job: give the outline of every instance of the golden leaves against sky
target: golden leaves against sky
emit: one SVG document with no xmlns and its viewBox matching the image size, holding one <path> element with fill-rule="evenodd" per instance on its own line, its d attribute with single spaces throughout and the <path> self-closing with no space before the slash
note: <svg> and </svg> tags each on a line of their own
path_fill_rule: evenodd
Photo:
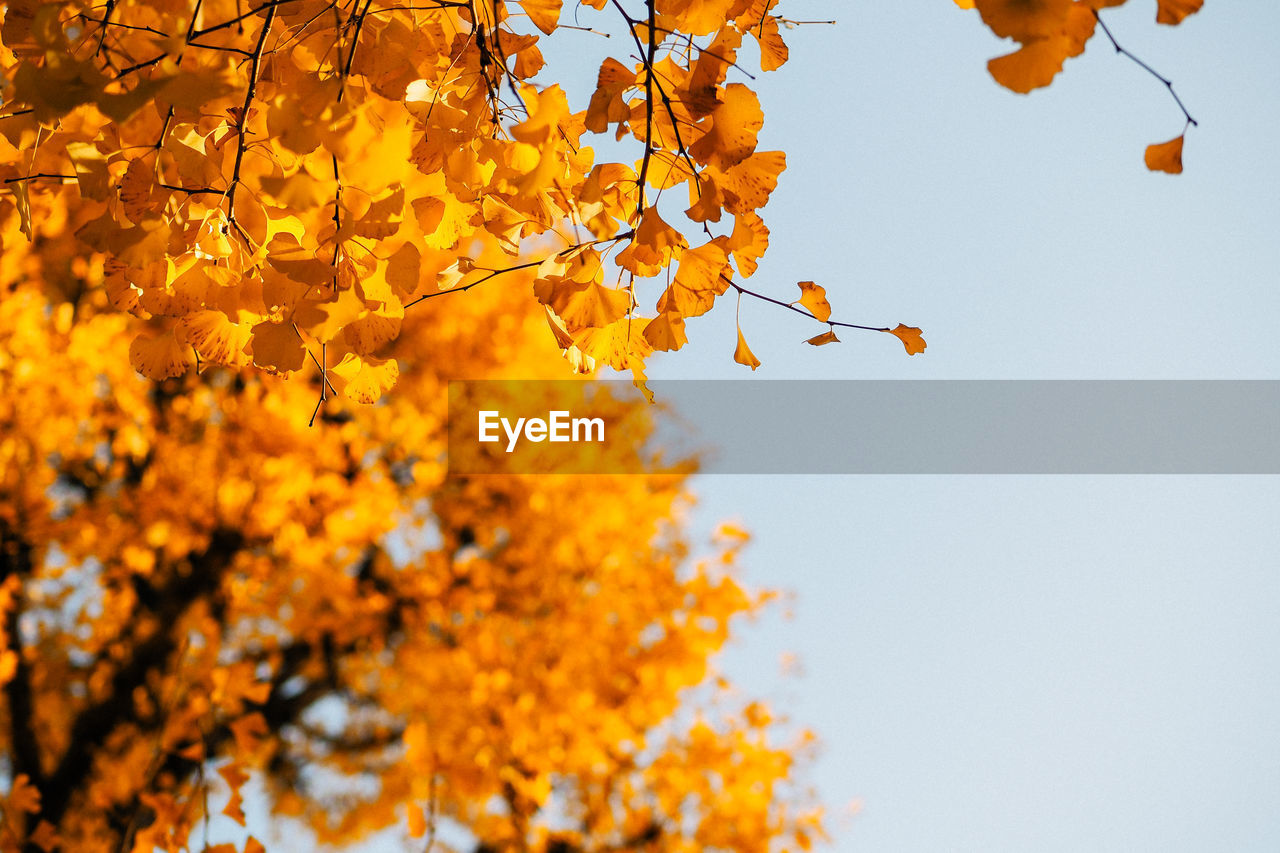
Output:
<svg viewBox="0 0 1280 853">
<path fill-rule="evenodd" d="M 1128 0 L 955 0 L 961 8 L 977 10 L 985 24 L 998 36 L 1012 39 L 1021 45 L 1018 51 L 989 60 L 988 67 L 995 80 L 1013 91 L 1025 94 L 1049 84 L 1062 69 L 1065 60 L 1080 54 L 1099 28 L 1116 53 L 1125 56 L 1164 84 L 1185 118 L 1187 128 L 1197 124 L 1175 91 L 1172 82 L 1131 53 L 1119 43 L 1099 14 L 1102 9 L 1123 5 Z M 1182 171 L 1181 156 L 1184 134 L 1169 142 L 1148 147 L 1145 157 L 1149 170 L 1177 174 Z M 1202 7 L 1204 0 L 1158 0 L 1156 23 L 1176 25 Z"/>
<path fill-rule="evenodd" d="M 102 262 L 101 284 L 117 309 L 137 317 L 132 364 L 150 378 L 171 378 L 196 366 L 253 367 L 281 374 L 335 368 L 377 381 L 318 381 L 373 400 L 393 377 L 385 362 L 414 301 L 500 279 L 511 270 L 590 247 L 599 254 L 600 274 L 593 283 L 549 272 L 534 291 L 571 335 L 598 330 L 591 343 L 622 340 L 607 330 L 624 317 L 645 325 L 663 313 L 650 335 L 665 350 L 679 348 L 686 319 L 710 311 L 727 278 L 752 276 L 769 243 L 762 212 L 787 165 L 784 152 L 757 149 L 765 118 L 739 47 L 753 42 L 761 70 L 777 70 L 790 56 L 777 0 L 658 0 L 652 28 L 644 4 L 586 3 L 629 29 L 626 39 L 602 44 L 562 30 L 563 0 L 509 0 L 486 6 L 337 6 L 318 0 L 246 8 L 230 0 L 205 0 L 191 22 L 189 6 L 161 0 L 113 5 L 105 17 L 86 17 L 77 5 L 30 0 L 8 8 L 0 57 L 8 115 L 0 128 L 0 173 L 13 204 L 0 209 L 5 228 L 29 238 L 29 256 Z M 531 80 L 545 66 L 540 41 L 563 36 L 601 51 L 595 80 Z M 628 142 L 633 159 L 610 163 L 592 146 L 593 133 Z M 642 369 L 648 343 L 624 357 L 605 345 L 606 362 Z M 690 200 L 686 214 L 656 212 L 659 192 Z M 481 270 L 474 261 L 492 246 L 505 258 Z"/>
</svg>

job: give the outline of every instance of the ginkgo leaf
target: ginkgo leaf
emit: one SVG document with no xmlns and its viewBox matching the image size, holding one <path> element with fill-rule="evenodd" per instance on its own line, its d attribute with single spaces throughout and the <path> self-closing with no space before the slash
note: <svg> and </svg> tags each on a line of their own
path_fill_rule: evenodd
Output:
<svg viewBox="0 0 1280 853">
<path fill-rule="evenodd" d="M 618 266 L 640 277 L 650 277 L 658 275 L 673 259 L 678 258 L 687 241 L 682 234 L 663 220 L 655 207 L 649 207 L 645 211 L 631 243 L 619 253 L 615 260 Z"/>
<path fill-rule="evenodd" d="M 758 267 L 758 260 L 766 252 L 769 242 L 769 230 L 759 215 L 751 210 L 735 215 L 734 229 L 727 243 L 739 271 L 744 276 L 752 276 Z"/>
<path fill-rule="evenodd" d="M 301 369 L 305 360 L 305 347 L 298 333 L 291 323 L 264 322 L 254 326 L 252 332 L 251 351 L 255 365 L 272 371 L 289 372 Z"/>
<path fill-rule="evenodd" d="M 711 164 L 722 170 L 727 170 L 740 163 L 754 152 L 759 132 L 763 126 L 763 115 L 757 95 L 744 85 L 735 83 L 724 88 L 720 103 L 706 120 L 709 126 L 704 134 L 689 146 L 689 154 L 699 161 Z"/>
<path fill-rule="evenodd" d="M 236 366 L 248 363 L 249 357 L 245 352 L 252 330 L 246 325 L 232 323 L 222 311 L 205 310 L 186 315 L 178 325 L 181 337 L 193 346 L 203 360 L 218 364 Z"/>
<path fill-rule="evenodd" d="M 1166 142 L 1148 146 L 1145 151 L 1145 164 L 1150 171 L 1160 171 L 1172 174 L 1179 174 L 1183 171 L 1182 156 L 1184 140 L 1184 134 Z"/>
<path fill-rule="evenodd" d="M 125 214 L 133 223 L 138 224 L 150 216 L 154 215 L 151 205 L 151 199 L 154 182 L 154 165 L 145 158 L 131 160 L 120 182 L 119 198 Z"/>
<path fill-rule="evenodd" d="M 583 354 L 598 363 L 604 364 L 617 370 L 631 370 L 641 365 L 653 350 L 642 333 L 647 324 L 646 318 L 623 318 L 603 328 L 589 328 L 573 334 L 574 344 Z"/>
<path fill-rule="evenodd" d="M 173 329 L 154 335 L 145 332 L 137 334 L 130 346 L 129 353 L 130 362 L 136 370 L 148 378 L 157 381 L 181 375 L 189 370 L 195 363 L 194 351 L 190 345 L 177 339 Z"/>
<path fill-rule="evenodd" d="M 386 392 L 394 386 L 399 375 L 399 365 L 394 359 L 381 360 L 348 352 L 339 363 L 328 370 L 336 389 L 353 401 L 364 404 L 374 403 Z"/>
<path fill-rule="evenodd" d="M 808 339 L 804 342 L 814 346 L 822 346 L 830 343 L 839 342 L 838 338 L 835 334 L 833 329 L 828 329 L 828 331 Z"/>
<path fill-rule="evenodd" d="M 1048 86 L 1061 70 L 1070 49 L 1070 42 L 1062 36 L 1038 38 L 1027 43 L 1015 52 L 989 60 L 988 69 L 994 79 L 1004 87 L 1021 94 L 1026 94 L 1037 88 Z"/>
<path fill-rule="evenodd" d="M 586 328 L 602 328 L 625 316 L 632 307 L 632 298 L 630 292 L 608 287 L 597 281 L 579 282 L 568 280 L 553 281 L 550 291 L 549 307 L 563 320 L 570 331 Z"/>
<path fill-rule="evenodd" d="M 73 164 L 81 194 L 84 198 L 101 201 L 106 200 L 110 194 L 110 178 L 105 157 L 93 143 L 77 142 L 68 142 L 66 147 Z"/>
<path fill-rule="evenodd" d="M 723 27 L 732 16 L 731 12 L 739 0 L 657 0 L 655 5 L 661 25 L 699 36 L 707 35 Z"/>
<path fill-rule="evenodd" d="M 751 28 L 750 32 L 759 45 L 761 60 L 760 66 L 763 71 L 775 70 L 783 65 L 789 59 L 789 50 L 781 35 L 778 17 L 770 15 L 765 17 L 760 24 Z"/>
<path fill-rule="evenodd" d="M 1177 25 L 1188 16 L 1197 12 L 1202 8 L 1204 0 L 1158 0 L 1157 23 L 1172 25 Z"/>
<path fill-rule="evenodd" d="M 826 322 L 830 317 L 832 310 L 826 297 L 824 288 L 811 281 L 797 282 L 801 292 L 801 298 L 797 301 L 817 319 L 822 322 Z"/>
<path fill-rule="evenodd" d="M 662 312 L 656 317 L 649 321 L 643 332 L 645 339 L 655 351 L 674 351 L 679 349 L 687 343 L 687 338 L 684 327 L 684 317 L 678 313 L 670 312 Z"/>
<path fill-rule="evenodd" d="M 758 151 L 727 171 L 716 174 L 715 178 L 719 187 L 726 197 L 725 208 L 736 215 L 761 208 L 766 204 L 771 193 L 776 188 L 779 176 L 786 167 L 785 153 L 779 151 L 763 152 Z"/>
<path fill-rule="evenodd" d="M 341 337 L 358 355 L 366 355 L 376 352 L 398 337 L 402 327 L 403 309 L 399 307 L 398 300 L 395 307 L 400 309 L 385 312 L 371 311 L 343 326 Z"/>
<path fill-rule="evenodd" d="M 901 340 L 907 353 L 911 355 L 923 352 L 927 346 L 922 336 L 922 330 L 915 327 L 909 327 L 904 324 L 899 324 L 896 328 L 881 330 L 894 335 Z"/>
<path fill-rule="evenodd" d="M 1061 32 L 1074 0 L 975 0 L 975 5 L 988 27 L 998 36 L 1015 39 L 1025 43 L 1035 39 L 1056 35 Z"/>
<path fill-rule="evenodd" d="M 597 77 L 597 87 L 591 98 L 585 119 L 585 128 L 598 133 L 604 132 L 610 123 L 624 121 L 630 116 L 630 111 L 625 102 L 623 95 L 626 90 L 636 85 L 636 73 L 615 59 L 609 56 L 601 65 Z"/>
<path fill-rule="evenodd" d="M 724 238 L 717 239 L 697 248 L 683 251 L 675 277 L 660 299 L 658 305 L 659 312 L 674 312 L 688 318 L 702 315 L 712 309 L 716 297 L 726 292 L 729 282 L 724 274 L 729 270 Z"/>
<path fill-rule="evenodd" d="M 744 336 L 739 325 L 737 332 L 737 343 L 734 354 L 734 361 L 740 364 L 750 367 L 753 371 L 760 366 L 761 362 L 757 359 L 748 346 Z"/>
<path fill-rule="evenodd" d="M 550 35 L 555 29 L 559 19 L 563 0 L 517 0 L 535 26 L 544 33 Z"/>
</svg>

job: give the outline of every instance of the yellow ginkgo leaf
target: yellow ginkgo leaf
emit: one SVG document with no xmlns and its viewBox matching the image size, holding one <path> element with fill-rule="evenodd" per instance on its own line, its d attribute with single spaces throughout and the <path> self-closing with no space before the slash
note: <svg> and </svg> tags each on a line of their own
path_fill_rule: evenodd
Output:
<svg viewBox="0 0 1280 853">
<path fill-rule="evenodd" d="M 549 35 L 556 29 L 562 6 L 562 0 L 519 0 L 520 4 L 528 15 L 533 24 L 544 33 Z"/>
<path fill-rule="evenodd" d="M 927 345 L 922 336 L 922 329 L 914 327 L 910 327 L 900 323 L 896 328 L 881 330 L 898 337 L 903 343 L 907 353 L 911 355 L 923 352 Z"/>
<path fill-rule="evenodd" d="M 253 326 L 251 347 L 254 363 L 258 366 L 273 372 L 289 372 L 301 369 L 305 359 L 304 345 L 298 333 L 290 323 L 280 323 L 264 322 Z"/>
<path fill-rule="evenodd" d="M 737 345 L 734 354 L 734 361 L 749 367 L 754 371 L 761 363 L 751 351 L 739 326 L 737 332 Z"/>
<path fill-rule="evenodd" d="M 249 358 L 244 351 L 252 332 L 247 325 L 233 323 L 220 311 L 205 310 L 186 315 L 179 324 L 179 331 L 184 340 L 192 345 L 204 361 L 231 366 L 240 366 L 248 363 Z"/>
<path fill-rule="evenodd" d="M 384 361 L 368 356 L 359 356 L 354 353 L 348 353 L 337 365 L 329 368 L 328 372 L 335 388 L 353 401 L 364 404 L 375 403 L 383 394 L 394 386 L 399 375 L 399 364 L 393 359 Z"/>
<path fill-rule="evenodd" d="M 1145 163 L 1149 170 L 1165 172 L 1171 174 L 1179 174 L 1183 171 L 1182 156 L 1184 136 L 1180 135 L 1170 141 L 1148 146 L 1145 152 Z"/>
<path fill-rule="evenodd" d="M 151 379 L 158 381 L 181 375 L 196 363 L 193 348 L 187 343 L 178 341 L 174 334 L 174 330 L 170 330 L 154 336 L 144 332 L 139 334 L 131 343 L 129 351 L 130 362 L 138 372 Z"/>
<path fill-rule="evenodd" d="M 826 297 L 824 288 L 811 281 L 797 282 L 802 294 L 798 302 L 817 319 L 822 322 L 826 322 L 830 317 L 832 309 Z"/>
<path fill-rule="evenodd" d="M 649 322 L 646 326 L 643 333 L 645 339 L 655 351 L 672 351 L 680 349 L 687 341 L 684 325 L 684 319 L 679 313 L 663 312 Z"/>
<path fill-rule="evenodd" d="M 832 329 L 821 334 L 806 340 L 805 343 L 815 346 L 822 346 L 830 343 L 839 342 L 839 340 Z"/>
</svg>

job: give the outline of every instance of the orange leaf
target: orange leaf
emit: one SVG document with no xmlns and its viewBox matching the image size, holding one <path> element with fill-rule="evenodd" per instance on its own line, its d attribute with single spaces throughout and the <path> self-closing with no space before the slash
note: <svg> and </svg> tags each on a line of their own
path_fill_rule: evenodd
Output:
<svg viewBox="0 0 1280 853">
<path fill-rule="evenodd" d="M 710 118 L 705 121 L 710 125 L 706 133 L 689 146 L 689 154 L 700 162 L 715 165 L 718 169 L 726 170 L 742 162 L 754 152 L 759 132 L 763 126 L 764 118 L 757 95 L 744 85 L 734 82 L 723 89 L 721 102 L 712 112 Z"/>
<path fill-rule="evenodd" d="M 231 796 L 229 801 L 222 811 L 223 814 L 229 817 L 241 826 L 245 826 L 245 816 L 242 809 L 243 800 L 241 793 L 241 788 L 250 777 L 242 771 L 238 764 L 232 763 L 217 770 L 230 789 Z"/>
<path fill-rule="evenodd" d="M 549 304 L 553 311 L 563 319 L 568 329 L 575 330 L 585 328 L 602 328 L 624 317 L 632 307 L 632 297 L 629 291 L 610 288 L 595 280 L 584 282 L 559 279 L 552 282 Z"/>
<path fill-rule="evenodd" d="M 911 355 L 923 352 L 927 346 L 922 336 L 922 330 L 915 327 L 910 327 L 900 323 L 896 328 L 881 330 L 898 337 L 903 343 L 907 353 Z"/>
<path fill-rule="evenodd" d="M 1024 43 L 1035 39 L 1053 35 L 1059 32 L 1064 24 L 1073 4 L 1072 0 L 976 0 L 975 5 L 988 27 L 998 36 L 1015 39 Z"/>
<path fill-rule="evenodd" d="M 131 363 L 138 372 L 151 379 L 159 381 L 183 374 L 195 363 L 194 353 L 191 346 L 176 339 L 172 329 L 155 337 L 141 332 L 130 345 L 129 354 Z"/>
<path fill-rule="evenodd" d="M 420 806 L 410 804 L 408 808 L 408 831 L 411 838 L 418 839 L 423 837 L 426 833 L 428 827 L 423 810 Z"/>
<path fill-rule="evenodd" d="M 655 351 L 672 351 L 680 349 L 687 341 L 684 325 L 684 318 L 678 313 L 663 312 L 649 322 L 646 326 L 643 333 L 645 339 Z"/>
<path fill-rule="evenodd" d="M 372 404 L 395 385 L 399 372 L 398 363 L 393 359 L 384 361 L 368 356 L 362 357 L 352 353 L 347 353 L 338 365 L 329 368 L 329 376 L 337 390 L 356 402 L 364 404 Z"/>
<path fill-rule="evenodd" d="M 754 371 L 761 363 L 750 350 L 739 326 L 737 332 L 737 345 L 734 354 L 734 361 L 749 367 Z"/>
<path fill-rule="evenodd" d="M 775 16 L 766 16 L 760 25 L 751 28 L 751 35 L 757 39 L 761 56 L 761 70 L 766 71 L 775 70 L 786 62 L 789 57 L 789 50 L 781 36 L 778 24 L 779 19 Z"/>
<path fill-rule="evenodd" d="M 1002 86 L 1020 94 L 1026 94 L 1035 89 L 1047 86 L 1062 69 L 1070 44 L 1066 39 L 1059 37 L 1045 37 L 1029 42 L 1015 52 L 988 60 L 988 69 L 994 79 Z"/>
<path fill-rule="evenodd" d="M 806 340 L 805 343 L 815 346 L 822 346 L 831 343 L 840 342 L 832 329 L 821 334 Z"/>
<path fill-rule="evenodd" d="M 250 347 L 255 365 L 274 371 L 286 372 L 300 370 L 305 360 L 304 344 L 291 323 L 282 323 L 262 322 L 253 327 Z"/>
<path fill-rule="evenodd" d="M 1180 174 L 1183 170 L 1182 155 L 1184 136 L 1181 135 L 1167 142 L 1148 146 L 1145 152 L 1145 163 L 1150 171 L 1161 171 L 1171 174 Z"/>
<path fill-rule="evenodd" d="M 1186 17 L 1199 11 L 1203 5 L 1203 0 L 1158 0 L 1157 23 L 1172 25 L 1177 25 Z"/>
<path fill-rule="evenodd" d="M 831 314 L 831 307 L 826 297 L 824 288 L 811 281 L 798 282 L 802 294 L 798 302 L 814 316 L 819 321 L 826 322 Z"/>
<path fill-rule="evenodd" d="M 673 311 L 687 318 L 702 315 L 711 309 L 717 296 L 724 293 L 730 283 L 723 277 L 729 262 L 722 237 L 683 253 L 674 279 L 659 301 L 658 310 L 664 312 Z"/>
<path fill-rule="evenodd" d="M 8 810 L 19 813 L 36 813 L 40 811 L 41 795 L 37 788 L 31 784 L 29 776 L 25 774 L 19 774 L 13 781 L 7 800 Z"/>
<path fill-rule="evenodd" d="M 562 0 L 518 0 L 535 26 L 545 34 L 550 35 L 555 29 L 558 23 L 562 5 Z"/>
<path fill-rule="evenodd" d="M 770 233 L 760 216 L 751 210 L 735 215 L 735 222 L 733 231 L 729 238 L 728 246 L 738 267 L 739 272 L 744 276 L 750 276 L 754 274 L 758 266 L 757 262 L 767 249 Z"/>
</svg>

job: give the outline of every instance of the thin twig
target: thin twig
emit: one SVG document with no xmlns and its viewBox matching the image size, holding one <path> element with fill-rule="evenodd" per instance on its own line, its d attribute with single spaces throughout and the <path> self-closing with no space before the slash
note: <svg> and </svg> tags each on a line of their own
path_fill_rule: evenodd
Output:
<svg viewBox="0 0 1280 853">
<path fill-rule="evenodd" d="M 792 303 L 787 303 L 748 289 L 733 281 L 726 276 L 722 274 L 721 279 L 734 288 L 740 295 L 744 294 L 787 309 L 826 325 L 865 330 L 870 331 L 887 332 L 891 330 L 887 327 L 874 327 L 844 322 L 828 320 L 824 321 L 819 319 L 809 312 L 797 307 Z"/>
<path fill-rule="evenodd" d="M 1120 45 L 1095 8 L 1093 15 L 1117 53 L 1126 57 L 1148 72 L 1165 86 L 1184 115 L 1188 125 L 1198 127 L 1198 123 L 1190 114 L 1183 102 L 1174 89 L 1172 81 L 1158 72 L 1145 62 Z"/>
</svg>

